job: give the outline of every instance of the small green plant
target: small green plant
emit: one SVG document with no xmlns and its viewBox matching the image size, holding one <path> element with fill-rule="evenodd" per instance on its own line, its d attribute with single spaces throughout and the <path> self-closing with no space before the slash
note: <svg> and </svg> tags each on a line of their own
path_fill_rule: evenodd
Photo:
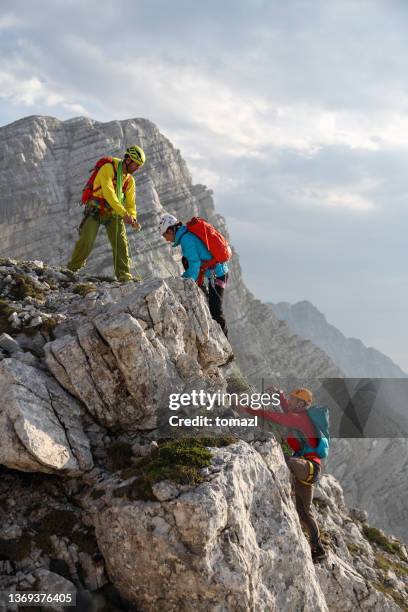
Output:
<svg viewBox="0 0 408 612">
<path fill-rule="evenodd" d="M 320 533 L 320 538 L 323 545 L 328 547 L 333 548 L 332 539 L 332 538 L 329 532 L 324 530 L 321 530 Z"/>
<path fill-rule="evenodd" d="M 293 450 L 285 440 L 281 439 L 280 444 L 284 455 L 288 456 L 292 456 L 294 451 Z"/>
<path fill-rule="evenodd" d="M 46 331 L 50 333 L 52 335 L 54 330 L 58 323 L 58 321 L 55 317 L 51 317 L 44 319 L 41 327 L 42 331 Z"/>
<path fill-rule="evenodd" d="M 388 587 L 383 584 L 379 582 L 372 582 L 374 588 L 381 592 L 385 595 L 392 598 L 396 604 L 400 607 L 403 612 L 408 612 L 408 607 L 406 599 L 391 587 Z"/>
<path fill-rule="evenodd" d="M 72 290 L 74 294 L 81 295 L 79 296 L 84 297 L 88 294 L 92 292 L 96 291 L 97 288 L 95 284 L 91 283 L 78 283 L 78 284 L 74 286 L 73 290 Z"/>
<path fill-rule="evenodd" d="M 9 286 L 9 292 L 12 297 L 16 300 L 22 300 L 26 297 L 31 297 L 40 300 L 44 300 L 44 291 L 36 285 L 34 281 L 29 276 L 22 274 L 13 274 L 14 284 Z"/>
<path fill-rule="evenodd" d="M 349 551 L 352 555 L 360 555 L 364 552 L 362 548 L 359 546 L 355 544 L 350 542 L 351 543 L 346 543 L 346 545 Z"/>
<path fill-rule="evenodd" d="M 132 471 L 127 470 L 126 477 L 139 476 L 136 480 L 128 485 L 117 489 L 114 496 L 119 497 L 125 496 L 131 499 L 155 500 L 152 490 L 153 483 L 163 480 L 170 480 L 179 484 L 196 485 L 205 480 L 200 470 L 210 465 L 212 456 L 211 452 L 208 447 L 222 447 L 236 442 L 237 438 L 233 436 L 204 436 L 195 438 L 187 437 L 169 441 L 160 444 L 159 448 L 152 452 L 150 456 L 141 459 L 134 467 Z"/>
<path fill-rule="evenodd" d="M 396 574 L 400 576 L 408 576 L 408 565 L 402 565 L 401 563 L 397 563 L 389 560 L 385 555 L 381 554 L 376 554 L 376 564 L 378 568 L 384 571 L 392 570 Z"/>
<path fill-rule="evenodd" d="M 10 306 L 8 301 L 0 299 L 0 335 L 3 333 L 7 333 L 10 335 L 15 334 L 17 330 L 13 329 L 11 323 L 8 319 L 16 310 Z"/>
<path fill-rule="evenodd" d="M 365 522 L 363 525 L 363 533 L 367 540 L 378 545 L 384 550 L 389 553 L 397 555 L 400 559 L 405 560 L 400 543 L 394 542 L 389 539 L 378 529 L 370 526 Z"/>
</svg>

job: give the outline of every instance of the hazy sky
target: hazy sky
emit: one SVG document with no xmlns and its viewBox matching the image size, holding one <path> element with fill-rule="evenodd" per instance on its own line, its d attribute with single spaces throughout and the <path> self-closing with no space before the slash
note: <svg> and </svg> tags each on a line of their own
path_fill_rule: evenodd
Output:
<svg viewBox="0 0 408 612">
<path fill-rule="evenodd" d="M 186 158 L 194 179 L 213 189 L 217 210 L 226 216 L 232 239 L 239 253 L 247 286 L 264 301 L 312 301 L 345 335 L 354 336 L 388 354 L 408 371 L 406 320 L 408 312 L 407 260 L 408 122 L 408 2 L 404 0 L 213 0 L 131 1 L 126 2 L 62 0 L 0 1 L 0 125 L 31 114 L 51 115 L 63 119 L 82 114 L 104 121 L 142 116 L 154 121 Z"/>
</svg>

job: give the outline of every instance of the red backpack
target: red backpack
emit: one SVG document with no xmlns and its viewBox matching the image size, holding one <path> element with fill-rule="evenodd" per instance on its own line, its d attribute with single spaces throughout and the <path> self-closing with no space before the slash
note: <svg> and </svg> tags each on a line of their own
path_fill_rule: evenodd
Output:
<svg viewBox="0 0 408 612">
<path fill-rule="evenodd" d="M 113 159 L 112 157 L 105 157 L 98 160 L 95 165 L 91 174 L 83 190 L 81 201 L 83 205 L 86 205 L 90 200 L 94 199 L 100 202 L 100 214 L 104 214 L 104 207 L 105 199 L 101 197 L 94 196 L 93 184 L 99 169 L 107 163 L 112 164 L 116 178 L 116 171 Z M 129 176 L 127 176 L 123 182 L 123 193 L 125 190 Z"/>
<path fill-rule="evenodd" d="M 193 217 L 190 221 L 186 223 L 187 230 L 195 235 L 202 240 L 212 255 L 212 259 L 203 263 L 200 268 L 200 280 L 202 279 L 204 271 L 215 266 L 218 263 L 223 263 L 230 260 L 232 256 L 232 251 L 225 237 L 214 228 L 214 226 L 209 223 L 204 219 L 200 217 Z"/>
</svg>

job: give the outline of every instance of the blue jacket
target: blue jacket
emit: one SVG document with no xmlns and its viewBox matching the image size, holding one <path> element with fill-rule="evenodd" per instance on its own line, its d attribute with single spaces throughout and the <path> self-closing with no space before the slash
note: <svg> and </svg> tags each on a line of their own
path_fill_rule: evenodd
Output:
<svg viewBox="0 0 408 612">
<path fill-rule="evenodd" d="M 212 255 L 202 240 L 187 230 L 187 226 L 183 225 L 176 231 L 175 239 L 173 243 L 173 247 L 181 246 L 182 254 L 188 261 L 189 267 L 182 275 L 182 277 L 191 278 L 196 281 L 198 278 L 201 264 L 212 259 Z M 214 270 L 215 276 L 220 277 L 228 273 L 228 263 L 218 263 L 215 267 L 205 271 L 205 277 L 210 278 Z"/>
</svg>

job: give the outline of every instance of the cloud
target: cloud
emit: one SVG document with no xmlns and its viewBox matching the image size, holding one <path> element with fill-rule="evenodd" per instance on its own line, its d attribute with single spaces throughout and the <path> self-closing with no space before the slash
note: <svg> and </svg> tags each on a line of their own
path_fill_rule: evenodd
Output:
<svg viewBox="0 0 408 612">
<path fill-rule="evenodd" d="M 21 20 L 15 15 L 11 13 L 7 13 L 3 15 L 0 15 L 0 30 L 9 30 L 13 29 L 17 27 L 21 24 Z"/>
<path fill-rule="evenodd" d="M 0 71 L 0 97 L 13 104 L 31 107 L 39 105 L 43 105 L 48 108 L 60 106 L 65 109 L 76 114 L 89 114 L 83 106 L 70 101 L 64 94 L 58 92 L 46 83 L 34 76 L 29 78 L 19 78 L 15 74 L 3 71 Z"/>
<path fill-rule="evenodd" d="M 408 173 L 408 91 L 406 72 L 408 4 L 399 2 L 391 4 L 381 0 L 329 0 L 278 2 L 259 0 L 193 3 L 182 0 L 127 3 L 121 18 L 114 3 L 66 1 L 20 0 L 18 17 L 12 0 L 3 0 L 0 21 L 0 114 L 9 122 L 25 113 L 54 114 L 61 118 L 88 113 L 100 121 L 144 116 L 156 123 L 185 157 L 194 179 L 214 189 L 217 210 L 225 215 L 250 288 L 262 299 L 295 301 L 310 298 L 343 332 L 402 355 L 401 332 L 405 325 L 408 296 L 405 279 Z"/>
</svg>

